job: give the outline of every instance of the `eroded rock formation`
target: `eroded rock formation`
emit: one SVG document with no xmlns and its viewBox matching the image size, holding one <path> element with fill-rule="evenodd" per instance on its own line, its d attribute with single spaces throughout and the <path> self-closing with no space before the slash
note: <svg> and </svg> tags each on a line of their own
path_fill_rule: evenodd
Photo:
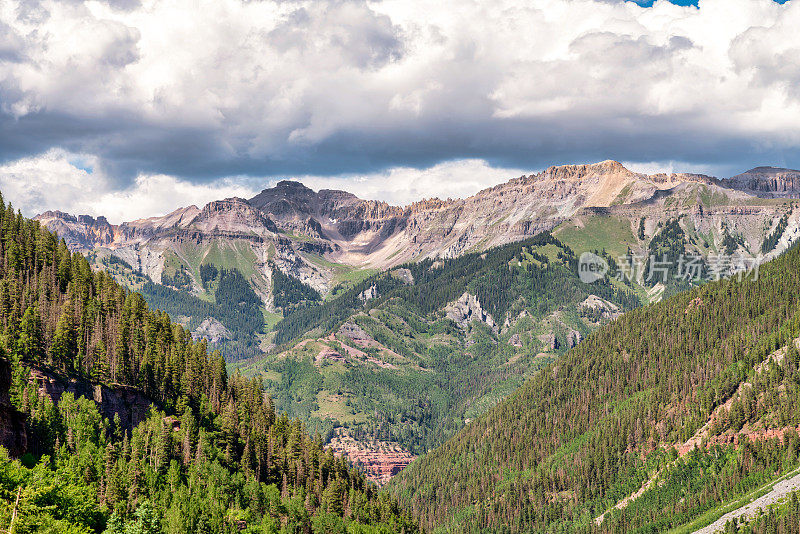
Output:
<svg viewBox="0 0 800 534">
<path fill-rule="evenodd" d="M 375 440 L 369 441 L 359 441 L 353 438 L 346 429 L 339 428 L 328 446 L 332 449 L 337 456 L 345 455 L 354 465 L 359 466 L 366 477 L 380 485 L 384 485 L 395 475 L 407 466 L 416 457 L 396 443 Z"/>
<path fill-rule="evenodd" d="M 496 330 L 496 325 L 494 319 L 482 307 L 476 296 L 466 292 L 457 300 L 449 305 L 445 308 L 447 317 L 454 321 L 459 327 L 465 330 L 468 329 L 471 322 L 476 320 L 482 322 Z"/>
</svg>

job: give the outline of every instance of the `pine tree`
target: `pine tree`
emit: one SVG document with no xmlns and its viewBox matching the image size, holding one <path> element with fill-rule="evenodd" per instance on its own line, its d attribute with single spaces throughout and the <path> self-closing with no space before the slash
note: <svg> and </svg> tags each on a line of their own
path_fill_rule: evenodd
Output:
<svg viewBox="0 0 800 534">
<path fill-rule="evenodd" d="M 69 305 L 65 305 L 62 309 L 62 314 L 58 321 L 53 338 L 50 350 L 50 363 L 59 369 L 70 370 L 73 368 L 74 360 L 77 355 L 77 335 L 75 329 L 71 310 Z"/>
<path fill-rule="evenodd" d="M 114 476 L 115 456 L 115 450 L 113 445 L 110 443 L 106 446 L 104 458 L 104 472 L 103 476 L 104 486 L 101 490 L 102 495 L 101 499 L 101 503 L 108 504 L 111 509 L 116 501 L 117 493 L 118 489 L 116 485 L 116 481 Z"/>
<path fill-rule="evenodd" d="M 28 307 L 25 312 L 19 327 L 19 333 L 14 346 L 14 353 L 15 361 L 19 361 L 32 362 L 41 361 L 44 351 L 44 346 L 41 321 L 38 314 L 38 310 L 33 307 Z"/>
<path fill-rule="evenodd" d="M 149 500 L 144 500 L 139 506 L 134 514 L 135 522 L 126 529 L 125 534 L 161 534 L 160 522 L 157 514 Z"/>
<path fill-rule="evenodd" d="M 126 534 L 125 523 L 121 516 L 115 511 L 111 516 L 107 524 L 107 527 L 103 534 Z"/>
</svg>

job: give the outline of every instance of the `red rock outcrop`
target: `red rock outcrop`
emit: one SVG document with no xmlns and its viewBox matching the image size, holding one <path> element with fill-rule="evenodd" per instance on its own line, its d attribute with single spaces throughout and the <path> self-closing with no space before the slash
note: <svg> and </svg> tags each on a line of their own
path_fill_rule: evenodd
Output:
<svg viewBox="0 0 800 534">
<path fill-rule="evenodd" d="M 382 486 L 403 469 L 416 457 L 398 444 L 376 440 L 367 442 L 358 441 L 351 436 L 346 429 L 339 428 L 336 435 L 328 445 L 337 456 L 345 456 L 371 480 Z"/>
</svg>

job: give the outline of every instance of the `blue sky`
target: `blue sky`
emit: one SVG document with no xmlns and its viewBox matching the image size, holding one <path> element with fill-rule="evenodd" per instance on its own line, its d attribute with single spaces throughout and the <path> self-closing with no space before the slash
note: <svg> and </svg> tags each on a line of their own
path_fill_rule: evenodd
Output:
<svg viewBox="0 0 800 534">
<path fill-rule="evenodd" d="M 700 0 L 668 0 L 673 4 L 681 6 L 697 6 L 699 1 Z M 654 4 L 655 0 L 627 0 L 637 4 L 644 7 L 650 7 Z"/>
<path fill-rule="evenodd" d="M 249 195 L 283 178 L 301 179 L 317 187 L 335 186 L 400 204 L 432 196 L 469 195 L 481 188 L 552 165 L 617 159 L 637 170 L 693 171 L 727 177 L 760 164 L 800 168 L 800 46 L 795 35 L 800 21 L 800 3 L 765 0 L 700 0 L 699 8 L 660 0 L 647 9 L 619 0 L 375 0 L 218 0 L 198 6 L 196 0 L 6 0 L 0 14 L 0 191 L 29 214 L 53 208 L 128 219 L 232 194 Z"/>
<path fill-rule="evenodd" d="M 672 4 L 680 6 L 693 6 L 697 7 L 700 0 L 667 0 Z M 632 2 L 644 7 L 652 7 L 656 0 L 626 0 Z M 784 4 L 790 0 L 772 0 L 779 4 Z"/>
</svg>

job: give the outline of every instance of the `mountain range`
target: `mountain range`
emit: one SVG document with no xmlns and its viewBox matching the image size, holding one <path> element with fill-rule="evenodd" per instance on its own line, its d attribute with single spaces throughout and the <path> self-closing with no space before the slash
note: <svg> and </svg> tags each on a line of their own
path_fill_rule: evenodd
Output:
<svg viewBox="0 0 800 534">
<path fill-rule="evenodd" d="M 404 207 L 359 198 L 343 191 L 313 191 L 298 182 L 284 181 L 250 199 L 232 198 L 178 209 L 167 215 L 113 225 L 103 219 L 47 211 L 36 218 L 128 288 L 142 292 L 148 302 L 224 351 L 228 360 L 246 373 L 260 375 L 279 409 L 302 420 L 340 451 L 366 466 L 372 479 L 384 483 L 416 456 L 432 449 L 507 396 L 542 367 L 623 312 L 692 286 L 671 280 L 653 284 L 642 276 L 600 284 L 584 284 L 575 274 L 578 255 L 593 250 L 613 264 L 625 258 L 679 253 L 710 259 L 724 253 L 763 260 L 781 254 L 800 234 L 794 198 L 800 196 L 800 172 L 763 166 L 725 180 L 694 174 L 639 174 L 611 160 L 595 164 L 555 167 L 484 190 L 467 199 L 427 200 Z M 495 295 L 497 280 L 505 280 L 502 296 Z"/>
<path fill-rule="evenodd" d="M 721 243 L 720 221 L 724 219 L 745 237 L 747 249 L 758 249 L 763 228 L 758 226 L 776 215 L 783 203 L 775 200 L 800 196 L 800 172 L 763 166 L 725 180 L 694 174 L 643 174 L 632 172 L 613 160 L 595 164 L 552 167 L 538 174 L 518 178 L 463 199 L 426 199 L 403 208 L 372 200 L 364 200 L 344 191 L 322 190 L 317 193 L 297 182 L 283 181 L 248 200 L 234 198 L 211 202 L 202 208 L 192 206 L 180 208 L 166 215 L 112 225 L 103 217 L 75 216 L 51 210 L 35 218 L 64 238 L 71 249 L 84 252 L 107 248 L 158 283 L 174 257 L 188 266 L 193 292 L 202 291 L 198 264 L 218 249 L 246 243 L 248 250 L 235 253 L 251 255 L 255 266 L 250 280 L 271 308 L 269 284 L 271 264 L 325 293 L 343 279 L 342 269 L 382 269 L 428 257 L 454 257 L 469 251 L 483 250 L 557 228 L 574 217 L 599 212 L 631 220 L 646 216 L 648 234 L 666 217 L 691 212 L 699 232 L 712 231 L 714 246 Z M 343 267 L 325 265 L 317 256 Z"/>
</svg>

